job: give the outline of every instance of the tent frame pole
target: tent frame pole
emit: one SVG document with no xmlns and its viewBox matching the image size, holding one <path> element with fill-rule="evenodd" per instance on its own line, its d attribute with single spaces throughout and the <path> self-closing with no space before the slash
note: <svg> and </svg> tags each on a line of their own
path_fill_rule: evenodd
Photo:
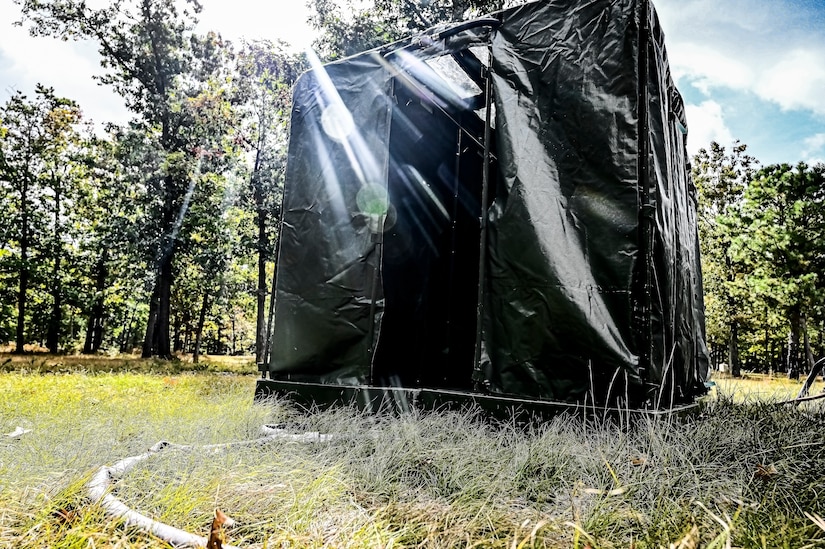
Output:
<svg viewBox="0 0 825 549">
<path fill-rule="evenodd" d="M 653 277 L 652 256 L 654 240 L 655 206 L 651 199 L 653 192 L 649 170 L 649 92 L 648 88 L 649 74 L 649 0 L 639 0 L 638 83 L 637 114 L 638 150 L 637 169 L 640 209 L 640 250 L 643 263 L 639 290 L 641 294 L 639 298 L 640 317 L 637 325 L 639 342 L 639 374 L 646 386 L 650 381 L 651 369 L 653 357 L 652 314 L 653 292 Z"/>
<path fill-rule="evenodd" d="M 491 149 L 491 133 L 492 87 L 491 67 L 492 63 L 492 48 L 488 45 L 490 65 L 484 70 L 485 78 L 485 113 L 483 165 L 482 174 L 482 191 L 480 213 L 479 265 L 478 270 L 479 275 L 477 299 L 476 332 L 475 351 L 473 373 L 474 391 L 483 391 L 485 378 L 481 366 L 485 287 L 486 280 L 487 234 L 487 212 L 489 196 Z"/>
<path fill-rule="evenodd" d="M 371 234 L 371 240 L 374 245 L 375 263 L 372 274 L 370 286 L 370 299 L 369 318 L 368 345 L 367 352 L 369 364 L 369 382 L 373 384 L 377 383 L 375 372 L 375 363 L 377 354 L 378 340 L 380 333 L 380 325 L 376 326 L 378 291 L 382 281 L 384 242 L 384 225 L 386 221 L 388 210 L 378 219 L 378 231 Z M 392 131 L 393 101 L 387 101 L 386 114 L 387 118 L 385 142 L 388 150 L 383 167 L 383 177 L 387 198 L 387 205 L 389 209 L 389 169 L 390 157 L 389 150 Z M 389 81 L 388 97 L 395 98 L 395 78 Z"/>
</svg>

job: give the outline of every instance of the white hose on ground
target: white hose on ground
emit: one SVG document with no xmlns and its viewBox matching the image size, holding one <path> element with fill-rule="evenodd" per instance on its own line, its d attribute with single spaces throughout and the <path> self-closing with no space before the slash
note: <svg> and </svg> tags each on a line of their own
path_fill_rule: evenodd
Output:
<svg viewBox="0 0 825 549">
<path fill-rule="evenodd" d="M 300 434 L 294 434 L 273 426 L 264 425 L 261 430 L 265 436 L 256 439 L 231 443 L 198 446 L 173 444 L 163 441 L 157 443 L 145 453 L 125 458 L 110 466 L 103 466 L 94 475 L 87 485 L 88 492 L 90 499 L 100 505 L 108 516 L 115 518 L 123 518 L 127 526 L 135 526 L 166 541 L 175 547 L 206 547 L 207 539 L 152 519 L 130 508 L 110 493 L 113 483 L 131 470 L 139 463 L 165 450 L 191 450 L 195 449 L 217 451 L 242 446 L 266 444 L 275 441 L 299 442 L 306 443 L 332 441 L 333 435 L 311 432 Z M 240 549 L 235 546 L 224 544 L 223 549 Z"/>
</svg>

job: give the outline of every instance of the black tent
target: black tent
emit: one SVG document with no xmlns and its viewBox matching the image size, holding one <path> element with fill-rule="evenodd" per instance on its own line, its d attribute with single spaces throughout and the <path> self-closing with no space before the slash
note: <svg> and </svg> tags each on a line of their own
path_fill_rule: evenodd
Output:
<svg viewBox="0 0 825 549">
<path fill-rule="evenodd" d="M 269 362 L 262 365 L 256 394 L 291 393 L 306 401 L 355 400 L 368 408 L 390 400 L 404 406 L 470 399 L 487 404 L 591 403 L 660 409 L 690 402 L 703 391 L 708 368 L 693 186 L 685 146 L 687 128 L 682 100 L 670 77 L 662 32 L 652 6 L 645 0 L 543 0 L 449 27 L 435 28 L 419 36 L 328 65 L 317 64 L 296 83 L 279 247 L 274 331 Z"/>
</svg>

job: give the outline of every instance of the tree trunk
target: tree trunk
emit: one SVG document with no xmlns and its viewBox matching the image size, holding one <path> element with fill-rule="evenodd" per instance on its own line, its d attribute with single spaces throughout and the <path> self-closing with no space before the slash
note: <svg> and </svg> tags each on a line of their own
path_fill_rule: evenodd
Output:
<svg viewBox="0 0 825 549">
<path fill-rule="evenodd" d="M 736 302 L 729 290 L 726 297 L 729 318 L 731 318 L 729 329 L 727 360 L 728 372 L 734 377 L 741 377 L 741 368 L 738 345 L 738 322 L 736 319 Z M 725 257 L 725 262 L 727 273 L 727 281 L 732 283 L 735 279 L 733 265 L 730 255 L 726 250 Z"/>
<path fill-rule="evenodd" d="M 87 328 L 83 352 L 85 354 L 91 354 L 99 351 L 102 344 L 104 305 L 104 294 L 106 281 L 108 274 L 106 263 L 108 258 L 108 251 L 104 248 L 97 263 L 95 281 L 95 298 L 94 303 L 88 317 Z"/>
<path fill-rule="evenodd" d="M 801 314 L 799 306 L 793 306 L 790 311 L 790 328 L 787 361 L 788 375 L 789 379 L 798 380 L 800 375 L 801 367 L 799 338 L 800 340 Z"/>
<path fill-rule="evenodd" d="M 100 351 L 102 347 L 103 336 L 104 332 L 105 322 L 103 307 L 103 299 L 101 296 L 101 302 L 98 320 L 93 330 L 92 349 L 95 354 Z"/>
<path fill-rule="evenodd" d="M 172 263 L 171 251 L 168 259 L 162 263 L 159 282 L 160 286 L 158 310 L 158 320 L 155 327 L 157 346 L 154 353 L 160 358 L 165 359 L 172 359 L 172 355 L 170 334 L 171 292 L 173 282 Z"/>
<path fill-rule="evenodd" d="M 167 360 L 173 357 L 171 350 L 170 327 L 171 290 L 173 282 L 172 261 L 172 249 L 163 255 L 150 305 L 150 310 L 146 333 L 144 339 L 142 357 L 147 358 L 154 356 Z"/>
<path fill-rule="evenodd" d="M 182 351 L 181 328 L 182 321 L 179 314 L 176 313 L 174 323 L 173 348 L 174 352 L 178 352 Z"/>
<path fill-rule="evenodd" d="M 123 327 L 123 328 L 120 340 L 119 351 L 121 353 L 125 353 L 129 347 L 129 343 L 132 336 L 132 328 L 135 312 L 134 308 L 130 310 L 127 322 Z"/>
<path fill-rule="evenodd" d="M 728 349 L 728 367 L 730 374 L 734 377 L 741 377 L 741 368 L 738 345 L 738 323 L 735 321 L 731 323 L 730 329 Z"/>
<path fill-rule="evenodd" d="M 274 327 L 274 317 L 276 301 L 276 291 L 278 268 L 278 263 L 280 248 L 280 230 L 276 241 L 274 262 L 269 307 L 269 312 L 266 331 L 266 338 L 264 358 L 267 364 L 271 364 L 271 345 Z"/>
<path fill-rule="evenodd" d="M 236 353 L 236 318 L 234 312 L 231 316 L 231 351 L 230 353 L 233 357 Z"/>
<path fill-rule="evenodd" d="M 256 294 L 256 327 L 255 358 L 256 364 L 260 363 L 265 355 L 266 337 L 265 328 L 265 301 L 267 288 L 266 275 L 266 252 L 267 246 L 265 201 L 260 180 L 261 158 L 266 136 L 266 125 L 264 121 L 266 117 L 267 108 L 264 104 L 259 119 L 259 130 L 258 141 L 252 175 L 250 180 L 256 208 L 256 222 L 258 230 L 257 249 L 258 276 Z"/>
<path fill-rule="evenodd" d="M 62 254 L 60 215 L 61 189 L 56 177 L 55 179 L 54 190 L 55 193 L 54 218 L 53 251 L 53 266 L 51 280 L 52 309 L 48 324 L 47 335 L 47 347 L 51 353 L 58 353 L 60 329 L 62 321 L 62 287 L 60 277 L 60 273 Z"/>
<path fill-rule="evenodd" d="M 206 311 L 208 306 L 208 300 L 207 293 L 203 294 L 201 308 L 199 313 L 198 322 L 196 328 L 195 342 L 192 357 L 193 363 L 198 363 L 200 354 L 200 349 L 202 340 L 202 336 L 205 320 Z"/>
<path fill-rule="evenodd" d="M 55 354 L 59 352 L 59 334 L 62 321 L 62 302 L 60 288 L 56 289 L 53 289 L 52 297 L 53 301 L 51 314 L 48 328 L 46 345 L 49 350 L 49 352 Z"/>
<path fill-rule="evenodd" d="M 145 335 L 143 343 L 141 358 L 150 358 L 153 356 L 154 346 L 153 342 L 157 324 L 158 314 L 159 281 L 156 276 L 155 286 L 150 299 L 150 306 Z"/>
<path fill-rule="evenodd" d="M 259 210 L 258 215 L 258 276 L 256 296 L 257 297 L 256 312 L 256 331 L 255 358 L 256 364 L 260 363 L 265 355 L 266 339 L 266 322 L 265 311 L 267 287 L 266 272 L 266 256 L 265 249 L 267 243 L 263 211 Z"/>
<path fill-rule="evenodd" d="M 803 314 L 801 319 L 802 323 L 802 328 L 804 351 L 805 358 L 807 366 L 805 370 L 810 372 L 815 363 L 815 361 L 810 344 L 809 332 L 808 329 L 807 314 Z"/>
<path fill-rule="evenodd" d="M 51 353 L 58 353 L 59 349 L 60 328 L 62 323 L 62 287 L 59 279 L 60 259 L 56 257 L 52 275 L 52 308 L 47 333 L 47 340 L 46 345 Z"/>
<path fill-rule="evenodd" d="M 176 210 L 176 199 L 181 196 L 175 177 L 168 172 L 163 179 L 163 208 L 161 216 L 161 224 L 165 237 L 161 239 L 158 270 L 143 347 L 142 357 L 146 358 L 154 356 L 164 359 L 172 359 L 170 332 L 171 291 L 173 283 L 173 264 L 176 251 L 177 223 L 182 220 L 184 212 Z M 161 134 L 160 143 L 166 153 L 180 152 L 170 121 L 168 109 L 161 112 Z M 164 74 L 159 65 L 156 65 L 159 95 L 165 98 L 167 81 L 160 75 Z M 154 34 L 149 33 L 156 62 L 159 57 Z M 144 5 L 144 17 L 149 17 Z"/>
<path fill-rule="evenodd" d="M 19 282 L 17 301 L 18 313 L 17 317 L 15 353 L 20 354 L 24 353 L 25 335 L 25 314 L 27 302 L 27 295 L 29 278 L 28 257 L 29 240 L 28 235 L 29 230 L 28 225 L 28 177 L 24 177 L 23 185 L 21 191 L 21 236 L 20 243 L 21 253 L 20 257 Z"/>
<path fill-rule="evenodd" d="M 191 317 L 188 315 L 184 326 L 183 347 L 183 352 L 191 352 L 192 346 L 191 334 L 192 335 Z"/>
<path fill-rule="evenodd" d="M 92 354 L 92 335 L 94 324 L 93 314 L 92 316 L 91 312 L 87 320 L 87 325 L 82 354 Z"/>
</svg>

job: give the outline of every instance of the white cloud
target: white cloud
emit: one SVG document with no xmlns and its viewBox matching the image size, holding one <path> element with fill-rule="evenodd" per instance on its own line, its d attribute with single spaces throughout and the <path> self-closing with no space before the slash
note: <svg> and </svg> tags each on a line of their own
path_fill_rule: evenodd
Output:
<svg viewBox="0 0 825 549">
<path fill-rule="evenodd" d="M 804 148 L 802 154 L 804 161 L 810 165 L 812 165 L 820 163 L 825 164 L 825 133 L 818 133 L 803 140 L 803 144 Z"/>
<path fill-rule="evenodd" d="M 222 0 L 203 0 L 203 10 L 199 16 L 200 21 L 198 27 L 199 31 L 216 30 L 223 36 L 231 40 L 236 40 L 240 38 L 257 39 L 281 40 L 291 45 L 297 50 L 301 50 L 309 46 L 316 35 L 306 22 L 310 11 L 305 2 L 299 1 L 278 3 L 277 16 L 270 16 L 269 6 L 257 0 L 233 0 L 229 2 Z"/>
<path fill-rule="evenodd" d="M 809 49 L 795 49 L 784 54 L 779 60 L 762 72 L 755 87 L 755 92 L 762 98 L 776 103 L 783 109 L 808 109 L 818 114 L 825 115 L 825 50 Z"/>
<path fill-rule="evenodd" d="M 54 87 L 57 94 L 78 101 L 86 119 L 91 119 L 98 122 L 109 121 L 121 123 L 130 119 L 121 99 L 110 88 L 99 86 L 92 76 L 101 73 L 95 48 L 90 42 L 66 42 L 44 37 L 31 38 L 25 28 L 11 26 L 11 22 L 20 19 L 20 13 L 16 6 L 3 3 L 0 7 L 0 20 L 9 22 L 0 33 L 0 56 L 5 62 L 0 77 L 0 102 L 17 90 L 31 97 L 37 83 Z"/>
<path fill-rule="evenodd" d="M 723 86 L 733 88 L 744 88 L 750 86 L 755 78 L 752 70 L 748 65 L 719 50 L 706 45 L 690 43 L 677 43 L 673 49 L 679 53 L 670 57 L 671 66 L 674 77 L 677 81 L 687 80 L 706 95 L 710 95 L 712 88 Z"/>
<path fill-rule="evenodd" d="M 18 89 L 31 97 L 36 83 L 54 87 L 57 94 L 78 101 L 86 119 L 102 122 L 124 123 L 131 118 L 121 99 L 107 86 L 99 86 L 92 77 L 102 73 L 95 44 L 88 42 L 66 42 L 44 37 L 30 37 L 25 27 L 13 27 L 10 23 L 20 19 L 20 9 L 10 2 L 0 0 L 0 19 L 3 23 L 0 29 L 0 103 Z M 268 8 L 255 0 L 234 0 L 230 2 L 215 0 L 205 0 L 198 27 L 199 32 L 215 29 L 233 41 L 241 37 L 279 39 L 293 44 L 296 49 L 307 47 L 315 36 L 306 23 L 308 9 L 303 2 L 293 2 L 278 8 L 279 17 L 270 17 Z M 92 7 L 102 7 L 109 4 L 109 0 L 92 0 Z"/>
<path fill-rule="evenodd" d="M 707 148 L 712 140 L 724 145 L 731 143 L 734 139 L 730 129 L 725 125 L 723 109 L 720 104 L 711 100 L 707 100 L 698 105 L 686 104 L 686 114 L 689 121 L 689 128 L 687 148 L 691 156 L 697 153 L 700 148 Z"/>
<path fill-rule="evenodd" d="M 779 0 L 768 2 L 760 0 L 728 0 L 721 2 L 706 0 L 658 0 L 656 4 L 665 32 L 669 57 L 675 79 L 681 84 L 689 83 L 711 98 L 714 90 L 725 89 L 752 93 L 764 100 L 775 103 L 784 110 L 801 109 L 825 116 L 825 35 L 822 24 L 822 9 L 798 2 Z"/>
</svg>

